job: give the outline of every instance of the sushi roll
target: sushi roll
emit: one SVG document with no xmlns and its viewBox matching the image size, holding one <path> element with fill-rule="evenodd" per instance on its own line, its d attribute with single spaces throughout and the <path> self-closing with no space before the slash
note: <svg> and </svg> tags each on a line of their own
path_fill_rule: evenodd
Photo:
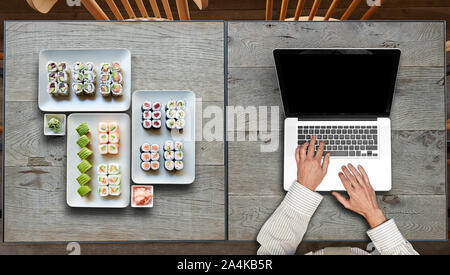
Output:
<svg viewBox="0 0 450 275">
<path fill-rule="evenodd" d="M 104 122 L 99 122 L 98 125 L 98 131 L 101 133 L 107 133 L 108 131 L 108 123 Z"/>
<path fill-rule="evenodd" d="M 73 83 L 72 86 L 72 91 L 77 95 L 82 95 L 84 92 L 83 88 L 83 84 L 81 83 Z"/>
<path fill-rule="evenodd" d="M 69 87 L 67 83 L 65 82 L 61 82 L 59 83 L 58 84 L 58 94 L 61 96 L 67 96 L 69 93 Z"/>
<path fill-rule="evenodd" d="M 177 160 L 174 162 L 174 166 L 175 170 L 182 170 L 184 168 L 184 164 L 183 161 L 179 160 Z"/>
<path fill-rule="evenodd" d="M 152 127 L 156 129 L 162 128 L 161 127 L 161 120 L 152 120 Z"/>
<path fill-rule="evenodd" d="M 86 160 L 82 160 L 77 166 L 78 170 L 82 173 L 86 173 L 88 170 L 92 168 L 92 164 L 88 161 Z"/>
<path fill-rule="evenodd" d="M 171 119 L 175 118 L 176 112 L 176 110 L 172 109 L 170 109 L 166 111 L 166 117 L 167 119 Z"/>
<path fill-rule="evenodd" d="M 119 132 L 111 132 L 109 133 L 109 137 L 108 139 L 109 143 L 119 143 L 120 139 L 120 137 L 118 133 Z"/>
<path fill-rule="evenodd" d="M 109 195 L 108 186 L 102 186 L 104 185 L 100 186 L 99 186 L 98 190 L 99 194 L 101 197 L 105 197 Z"/>
<path fill-rule="evenodd" d="M 184 119 L 185 117 L 185 112 L 182 110 L 177 110 L 175 116 L 175 118 L 179 120 L 180 119 Z"/>
<path fill-rule="evenodd" d="M 176 105 L 177 109 L 182 110 L 186 109 L 185 108 L 185 102 L 182 100 L 177 100 Z"/>
<path fill-rule="evenodd" d="M 108 145 L 108 154 L 115 155 L 119 154 L 119 144 L 110 144 L 112 143 L 106 145 Z"/>
<path fill-rule="evenodd" d="M 174 149 L 178 151 L 183 150 L 183 142 L 181 141 L 175 141 L 174 145 Z"/>
<path fill-rule="evenodd" d="M 119 185 L 121 181 L 121 175 L 108 175 L 108 183 L 111 185 Z"/>
<path fill-rule="evenodd" d="M 108 174 L 111 175 L 116 175 L 120 174 L 120 165 L 116 163 L 110 163 L 108 166 Z"/>
<path fill-rule="evenodd" d="M 57 70 L 57 63 L 53 61 L 49 61 L 47 64 L 47 71 L 50 72 L 57 72 L 58 68 Z"/>
<path fill-rule="evenodd" d="M 106 186 L 108 183 L 108 176 L 106 175 L 98 175 L 97 179 L 98 181 L 98 185 L 102 186 Z"/>
<path fill-rule="evenodd" d="M 166 109 L 176 109 L 176 102 L 173 100 L 169 100 L 166 106 Z"/>
<path fill-rule="evenodd" d="M 79 82 L 82 83 L 84 79 L 84 74 L 80 72 L 77 72 L 73 74 L 73 79 L 75 82 Z"/>
<path fill-rule="evenodd" d="M 143 152 L 145 153 L 141 153 L 140 157 L 142 161 L 147 162 L 151 160 L 151 154 L 147 152 Z"/>
<path fill-rule="evenodd" d="M 152 109 L 155 111 L 160 111 L 161 107 L 161 104 L 158 102 L 154 102 L 152 106 Z"/>
<path fill-rule="evenodd" d="M 152 117 L 152 119 L 159 120 L 161 119 L 161 112 L 159 111 L 153 111 L 151 115 Z"/>
<path fill-rule="evenodd" d="M 111 74 L 111 78 L 112 82 L 116 83 L 123 84 L 123 78 L 121 73 L 119 72 L 113 71 Z"/>
<path fill-rule="evenodd" d="M 164 145 L 164 149 L 165 151 L 169 151 L 174 150 L 174 142 L 171 140 L 167 140 Z"/>
<path fill-rule="evenodd" d="M 165 169 L 169 171 L 173 171 L 174 169 L 174 162 L 171 160 L 166 160 L 165 163 Z"/>
<path fill-rule="evenodd" d="M 174 158 L 174 151 L 165 151 L 164 154 L 164 159 L 167 160 L 173 160 Z"/>
<path fill-rule="evenodd" d="M 108 125 L 108 130 L 110 133 L 112 132 L 116 132 L 120 131 L 118 129 L 119 127 L 117 122 L 110 122 Z"/>
<path fill-rule="evenodd" d="M 84 67 L 83 63 L 79 62 L 75 62 L 73 65 L 73 67 L 72 67 L 74 72 L 79 72 L 83 70 L 84 68 Z"/>
<path fill-rule="evenodd" d="M 159 145 L 157 144 L 152 144 L 150 148 L 150 152 L 155 153 L 159 152 Z"/>
<path fill-rule="evenodd" d="M 154 152 L 150 154 L 150 157 L 152 161 L 157 161 L 161 158 L 160 157 L 159 153 L 155 152 Z"/>
<path fill-rule="evenodd" d="M 53 96 L 57 96 L 58 94 L 58 90 L 57 83 L 55 82 L 49 82 L 48 85 L 48 93 Z"/>
<path fill-rule="evenodd" d="M 140 151 L 143 152 L 150 152 L 151 148 L 151 147 L 149 143 L 145 143 L 141 145 Z"/>
<path fill-rule="evenodd" d="M 121 189 L 120 185 L 109 185 L 109 195 L 114 196 L 119 196 L 121 193 Z"/>
<path fill-rule="evenodd" d="M 113 83 L 111 86 L 111 92 L 113 96 L 122 96 L 123 92 L 123 88 L 121 84 L 117 83 Z"/>
<path fill-rule="evenodd" d="M 174 119 L 169 119 L 167 120 L 166 121 L 166 125 L 167 129 L 169 129 L 170 130 L 175 128 L 176 120 Z"/>
<path fill-rule="evenodd" d="M 152 109 L 152 103 L 149 101 L 145 101 L 142 105 L 141 107 L 142 111 L 148 111 Z"/>
<path fill-rule="evenodd" d="M 91 71 L 85 71 L 83 74 L 83 80 L 84 82 L 93 83 L 95 80 L 95 74 Z"/>
<path fill-rule="evenodd" d="M 141 165 L 141 169 L 145 171 L 149 171 L 151 169 L 151 165 L 150 162 L 142 162 Z"/>
<path fill-rule="evenodd" d="M 58 77 L 58 76 L 57 72 L 49 72 L 48 75 L 48 81 L 51 82 L 56 82 Z"/>
<path fill-rule="evenodd" d="M 86 159 L 91 155 L 92 155 L 93 152 L 89 149 L 87 147 L 83 147 L 77 154 L 82 160 Z"/>
<path fill-rule="evenodd" d="M 102 63 L 100 67 L 101 67 L 101 72 L 104 73 L 110 73 L 111 69 L 111 64 L 107 63 Z"/>
<path fill-rule="evenodd" d="M 91 192 L 91 188 L 87 185 L 84 185 L 80 186 L 77 190 L 77 191 L 81 197 L 83 197 L 87 195 L 87 194 Z"/>
<path fill-rule="evenodd" d="M 152 171 L 153 170 L 159 170 L 160 166 L 159 162 L 157 161 L 151 161 L 150 163 Z"/>
<path fill-rule="evenodd" d="M 91 177 L 87 174 L 84 173 L 79 176 L 78 176 L 76 180 L 78 181 L 79 185 L 86 185 L 91 179 Z"/>
<path fill-rule="evenodd" d="M 102 132 L 102 133 L 99 134 L 98 137 L 99 144 L 107 144 L 109 140 L 109 137 L 107 133 Z"/>
<path fill-rule="evenodd" d="M 77 141 L 76 143 L 80 146 L 80 148 L 86 147 L 90 142 L 90 140 L 86 135 L 82 135 Z"/>
<path fill-rule="evenodd" d="M 111 88 L 110 84 L 100 84 L 100 92 L 102 96 L 107 97 L 105 96 L 110 96 L 111 94 Z"/>
<path fill-rule="evenodd" d="M 183 152 L 184 151 L 175 151 L 175 160 L 183 160 L 184 155 Z"/>
<path fill-rule="evenodd" d="M 152 115 L 152 112 L 150 111 L 143 111 L 142 114 L 142 119 L 146 120 L 147 119 L 151 119 Z"/>
<path fill-rule="evenodd" d="M 113 62 L 111 67 L 111 71 L 114 72 L 121 72 L 121 68 L 119 62 L 115 61 L 117 62 Z"/>
<path fill-rule="evenodd" d="M 143 119 L 142 124 L 143 128 L 148 129 L 150 129 L 152 126 L 152 121 L 150 120 L 146 120 L 148 119 L 144 120 Z"/>
<path fill-rule="evenodd" d="M 100 154 L 104 155 L 108 154 L 108 144 L 100 144 L 99 146 L 99 150 Z"/>
<path fill-rule="evenodd" d="M 70 73 L 70 69 L 68 64 L 65 62 L 59 62 L 57 66 L 57 70 L 60 72 L 63 72 Z"/>
<path fill-rule="evenodd" d="M 108 171 L 108 167 L 107 165 L 103 163 L 104 164 L 99 164 L 97 167 L 97 174 L 102 175 L 107 175 Z"/>
<path fill-rule="evenodd" d="M 76 130 L 80 136 L 82 136 L 88 133 L 90 130 L 86 122 L 81 123 L 79 126 L 77 126 Z M 83 147 L 86 145 L 82 146 L 81 145 L 79 146 Z M 88 138 L 87 135 L 86 138 Z"/>
<path fill-rule="evenodd" d="M 95 95 L 95 85 L 93 83 L 85 82 L 83 85 L 83 89 L 85 94 L 88 95 L 92 96 Z"/>
<path fill-rule="evenodd" d="M 176 121 L 175 125 L 176 129 L 180 130 L 184 129 L 185 125 L 185 121 L 184 119 L 180 119 Z"/>
<path fill-rule="evenodd" d="M 102 73 L 100 76 L 100 82 L 104 84 L 109 84 L 111 81 L 111 75 L 108 73 Z"/>
<path fill-rule="evenodd" d="M 84 66 L 84 71 L 94 72 L 95 68 L 94 64 L 91 62 L 87 62 Z"/>
</svg>

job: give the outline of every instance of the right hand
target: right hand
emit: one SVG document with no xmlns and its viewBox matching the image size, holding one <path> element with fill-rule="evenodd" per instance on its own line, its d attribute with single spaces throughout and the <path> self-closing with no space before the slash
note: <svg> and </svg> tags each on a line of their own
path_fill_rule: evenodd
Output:
<svg viewBox="0 0 450 275">
<path fill-rule="evenodd" d="M 332 194 L 345 208 L 353 211 L 363 216 L 369 224 L 371 228 L 373 228 L 385 222 L 386 219 L 382 211 L 379 207 L 376 198 L 375 192 L 371 185 L 367 174 L 362 166 L 358 165 L 358 169 L 357 171 L 353 165 L 349 164 L 348 167 L 342 166 L 342 171 L 338 174 L 349 196 L 349 200 L 336 192 L 332 192 Z"/>
</svg>

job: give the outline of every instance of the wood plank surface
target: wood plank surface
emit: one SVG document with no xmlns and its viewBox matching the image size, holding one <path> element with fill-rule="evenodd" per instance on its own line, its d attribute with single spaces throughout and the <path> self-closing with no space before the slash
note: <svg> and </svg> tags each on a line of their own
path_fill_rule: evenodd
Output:
<svg viewBox="0 0 450 275">
<path fill-rule="evenodd" d="M 203 110 L 212 107 L 223 109 L 224 96 L 223 31 L 223 22 L 191 22 L 187 23 L 161 22 L 120 23 L 111 22 L 6 22 L 7 52 L 5 88 L 6 95 L 5 112 L 5 165 L 4 238 L 5 242 L 88 241 L 164 240 L 225 240 L 225 191 L 224 142 L 199 140 L 196 144 L 196 180 L 190 185 L 177 185 L 173 186 L 155 185 L 154 209 L 77 209 L 68 207 L 66 203 L 66 137 L 47 137 L 43 135 L 43 113 L 39 111 L 37 101 L 37 77 L 39 50 L 56 47 L 52 40 L 43 39 L 51 34 L 66 32 L 56 48 L 103 48 L 105 38 L 117 37 L 115 48 L 128 48 L 132 56 L 132 91 L 141 90 L 188 89 L 194 91 L 197 103 L 196 122 L 196 133 L 202 133 L 202 125 L 210 119 L 203 116 Z M 23 79 L 20 84 L 17 80 L 18 68 L 24 68 L 20 74 Z M 83 39 L 87 35 L 97 39 Z"/>
</svg>

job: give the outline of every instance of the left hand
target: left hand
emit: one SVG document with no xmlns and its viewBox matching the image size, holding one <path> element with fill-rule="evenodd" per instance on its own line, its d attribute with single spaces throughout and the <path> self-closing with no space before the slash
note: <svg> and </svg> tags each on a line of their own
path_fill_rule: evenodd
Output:
<svg viewBox="0 0 450 275">
<path fill-rule="evenodd" d="M 322 157 L 324 149 L 325 142 L 323 141 L 321 142 L 315 155 L 314 154 L 314 149 L 316 142 L 316 138 L 317 137 L 313 136 L 310 142 L 306 142 L 302 145 L 297 147 L 295 155 L 296 160 L 297 164 L 297 180 L 298 182 L 312 191 L 314 191 L 322 181 L 325 176 L 327 172 L 330 157 L 329 153 L 326 154 L 322 164 Z"/>
</svg>

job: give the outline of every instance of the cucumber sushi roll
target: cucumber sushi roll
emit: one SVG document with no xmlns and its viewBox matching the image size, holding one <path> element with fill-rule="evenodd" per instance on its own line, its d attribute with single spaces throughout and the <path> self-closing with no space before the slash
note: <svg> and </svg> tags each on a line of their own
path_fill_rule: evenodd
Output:
<svg viewBox="0 0 450 275">
<path fill-rule="evenodd" d="M 119 185 L 121 181 L 121 175 L 108 175 L 108 183 L 111 185 Z"/>
<path fill-rule="evenodd" d="M 95 69 L 95 67 L 93 63 L 91 62 L 87 62 L 84 66 L 84 71 L 88 71 L 93 72 Z"/>
<path fill-rule="evenodd" d="M 83 160 L 88 158 L 93 152 L 89 149 L 86 147 L 84 147 L 77 153 L 80 158 L 81 159 Z"/>
<path fill-rule="evenodd" d="M 176 123 L 175 119 L 170 119 L 166 120 L 166 127 L 170 130 L 175 128 L 175 123 Z"/>
<path fill-rule="evenodd" d="M 73 68 L 74 73 L 77 72 L 79 72 L 83 70 L 84 68 L 84 67 L 83 63 L 79 62 L 76 62 L 74 63 L 72 68 Z"/>
<path fill-rule="evenodd" d="M 185 112 L 182 110 L 177 110 L 175 116 L 176 119 L 184 119 L 185 117 Z"/>
<path fill-rule="evenodd" d="M 183 151 L 175 151 L 175 160 L 183 160 L 184 156 Z"/>
<path fill-rule="evenodd" d="M 152 109 L 155 111 L 160 111 L 161 107 L 161 106 L 160 102 L 154 102 L 152 106 Z"/>
<path fill-rule="evenodd" d="M 111 94 L 111 89 L 110 84 L 100 84 L 100 92 L 102 96 L 107 97 L 105 96 L 110 96 Z"/>
<path fill-rule="evenodd" d="M 142 162 L 141 165 L 141 169 L 145 171 L 149 171 L 151 167 L 150 162 Z"/>
<path fill-rule="evenodd" d="M 174 142 L 171 140 L 167 140 L 164 145 L 164 149 L 165 151 L 169 151 L 174 150 Z"/>
<path fill-rule="evenodd" d="M 108 131 L 108 123 L 104 122 L 99 122 L 98 125 L 98 132 L 103 133 L 107 133 Z"/>
<path fill-rule="evenodd" d="M 73 80 L 76 82 L 82 83 L 84 78 L 84 77 L 83 73 L 79 72 L 77 72 L 73 74 Z"/>
<path fill-rule="evenodd" d="M 184 167 L 183 161 L 179 160 L 176 160 L 174 163 L 175 170 L 182 170 Z"/>
<path fill-rule="evenodd" d="M 169 100 L 166 106 L 166 109 L 176 109 L 176 102 L 173 100 Z"/>
<path fill-rule="evenodd" d="M 121 189 L 120 185 L 109 185 L 109 195 L 114 196 L 119 196 L 121 193 Z"/>
<path fill-rule="evenodd" d="M 97 174 L 102 175 L 107 175 L 108 171 L 108 167 L 107 165 L 103 163 L 103 164 L 98 165 L 97 170 Z"/>
<path fill-rule="evenodd" d="M 117 83 L 113 83 L 111 86 L 111 92 L 113 96 L 122 96 L 123 92 L 123 88 L 121 84 Z"/>
<path fill-rule="evenodd" d="M 184 119 L 180 119 L 176 121 L 175 125 L 176 129 L 180 130 L 184 129 L 185 125 L 185 121 Z"/>
<path fill-rule="evenodd" d="M 119 144 L 115 143 L 115 144 L 108 143 L 110 144 L 107 144 L 108 148 L 108 154 L 115 155 L 119 154 Z"/>
<path fill-rule="evenodd" d="M 153 170 L 158 170 L 160 167 L 160 165 L 158 161 L 151 161 L 150 163 L 152 171 Z"/>
<path fill-rule="evenodd" d="M 155 153 L 159 152 L 159 145 L 157 144 L 152 144 L 150 148 L 150 152 Z"/>
<path fill-rule="evenodd" d="M 98 140 L 100 144 L 106 144 L 108 143 L 109 137 L 107 133 L 100 133 L 98 136 Z"/>
<path fill-rule="evenodd" d="M 142 119 L 151 119 L 152 115 L 152 112 L 150 111 L 143 111 L 142 114 Z"/>
<path fill-rule="evenodd" d="M 148 129 L 150 129 L 152 127 L 152 123 L 151 120 L 145 119 L 147 120 L 143 120 L 142 123 L 143 128 Z"/>
<path fill-rule="evenodd" d="M 48 81 L 51 82 L 56 82 L 58 77 L 58 76 L 57 72 L 49 72 L 48 75 Z"/>
<path fill-rule="evenodd" d="M 171 119 L 175 118 L 176 112 L 176 110 L 172 109 L 170 109 L 166 111 L 166 119 Z"/>
<path fill-rule="evenodd" d="M 164 159 L 167 160 L 173 160 L 174 158 L 174 151 L 165 151 L 164 154 Z"/>
<path fill-rule="evenodd" d="M 81 83 L 73 83 L 72 86 L 72 91 L 77 95 L 82 95 L 84 92 L 83 88 L 83 84 Z"/>
<path fill-rule="evenodd" d="M 90 140 L 86 135 L 82 135 L 77 141 L 76 143 L 82 148 L 87 146 L 90 142 Z"/>
<path fill-rule="evenodd" d="M 99 153 L 103 155 L 108 154 L 108 144 L 100 144 L 99 147 Z"/>
<path fill-rule="evenodd" d="M 159 120 L 161 119 L 161 112 L 159 111 L 153 111 L 152 114 L 152 119 Z"/>
<path fill-rule="evenodd" d="M 183 142 L 181 141 L 175 141 L 174 145 L 174 149 L 178 151 L 183 150 Z"/>
<path fill-rule="evenodd" d="M 95 86 L 94 84 L 89 82 L 85 82 L 83 85 L 83 89 L 85 94 L 91 96 L 95 95 Z"/>
<path fill-rule="evenodd" d="M 58 84 L 58 94 L 62 96 L 67 96 L 69 93 L 69 88 L 67 83 L 65 82 L 61 82 L 59 83 Z"/>
<path fill-rule="evenodd" d="M 57 63 L 53 61 L 49 61 L 47 64 L 47 71 L 50 72 L 56 72 L 57 70 Z"/>
<path fill-rule="evenodd" d="M 80 124 L 76 129 L 76 130 L 80 136 L 82 136 L 88 133 L 89 132 L 89 128 L 86 122 L 84 122 Z M 83 145 L 82 147 L 84 147 Z"/>
<path fill-rule="evenodd" d="M 152 120 L 152 127 L 156 129 L 162 128 L 161 127 L 161 120 Z"/>
<path fill-rule="evenodd" d="M 108 131 L 111 132 L 118 132 L 118 127 L 119 127 L 117 123 L 118 122 L 110 122 L 108 125 Z"/>
<path fill-rule="evenodd" d="M 174 169 L 174 162 L 171 160 L 166 160 L 165 163 L 165 169 L 169 171 L 173 171 Z"/>
<path fill-rule="evenodd" d="M 108 188 L 108 186 L 99 186 L 98 190 L 99 194 L 101 197 L 105 197 L 109 195 Z"/>
<path fill-rule="evenodd" d="M 57 70 L 60 72 L 64 72 L 68 73 L 70 72 L 69 65 L 65 62 L 59 62 L 57 66 Z"/>
<path fill-rule="evenodd" d="M 86 196 L 90 191 L 91 193 L 91 189 L 90 187 L 86 185 L 83 185 L 79 187 L 77 191 L 81 197 L 82 197 Z"/>
<path fill-rule="evenodd" d="M 90 162 L 86 160 L 82 160 L 78 165 L 77 167 L 78 169 L 81 173 L 86 173 L 90 168 L 91 170 L 92 166 Z"/>
<path fill-rule="evenodd" d="M 145 101 L 142 105 L 141 107 L 142 111 L 148 111 L 152 109 L 152 103 L 149 101 Z"/>
<path fill-rule="evenodd" d="M 100 82 L 106 84 L 112 83 L 111 82 L 111 75 L 108 73 L 102 73 L 100 76 Z"/>
<path fill-rule="evenodd" d="M 119 62 L 115 61 L 117 62 L 113 62 L 111 67 L 111 71 L 114 72 L 120 72 L 121 70 L 121 68 Z"/>
<path fill-rule="evenodd" d="M 110 163 L 108 166 L 108 174 L 111 175 L 115 175 L 120 174 L 120 165 L 116 163 Z"/>
<path fill-rule="evenodd" d="M 91 71 L 85 71 L 83 74 L 83 81 L 86 82 L 91 83 L 95 81 L 95 74 Z"/>
<path fill-rule="evenodd" d="M 91 177 L 87 174 L 84 173 L 79 176 L 78 176 L 76 180 L 77 180 L 80 185 L 86 185 L 91 179 Z"/>
<path fill-rule="evenodd" d="M 98 181 L 98 185 L 103 186 L 109 185 L 108 184 L 108 176 L 106 175 L 100 175 L 97 177 Z"/>
<path fill-rule="evenodd" d="M 147 162 L 149 162 L 151 159 L 151 154 L 148 152 L 143 152 L 145 153 L 141 153 L 140 157 L 142 161 Z"/>
<path fill-rule="evenodd" d="M 182 100 L 177 100 L 176 105 L 177 109 L 182 110 L 186 109 L 185 108 L 185 102 Z"/>
<path fill-rule="evenodd" d="M 111 74 L 111 78 L 112 82 L 116 83 L 123 84 L 123 78 L 121 73 L 119 72 L 115 72 L 114 70 Z"/>
<path fill-rule="evenodd" d="M 53 96 L 57 96 L 58 94 L 57 83 L 55 82 L 52 82 L 48 83 L 48 93 Z"/>
<path fill-rule="evenodd" d="M 150 157 L 152 161 L 157 161 L 161 158 L 160 157 L 159 153 L 155 152 L 154 152 L 150 154 Z"/>
<path fill-rule="evenodd" d="M 104 73 L 109 73 L 111 70 L 111 64 L 107 63 L 102 63 L 101 66 L 101 72 Z"/>
<path fill-rule="evenodd" d="M 143 152 L 150 152 L 151 148 L 151 147 L 149 143 L 145 143 L 141 145 L 140 151 Z"/>
</svg>

